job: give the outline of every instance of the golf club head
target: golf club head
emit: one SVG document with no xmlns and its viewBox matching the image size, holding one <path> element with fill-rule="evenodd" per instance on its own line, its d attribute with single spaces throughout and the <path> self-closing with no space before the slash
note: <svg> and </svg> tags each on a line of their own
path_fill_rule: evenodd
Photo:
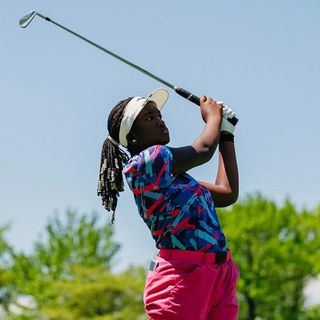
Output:
<svg viewBox="0 0 320 320">
<path fill-rule="evenodd" d="M 36 11 L 32 11 L 30 12 L 19 20 L 19 24 L 22 28 L 26 28 L 31 22 L 33 19 L 37 14 L 37 12 Z"/>
</svg>

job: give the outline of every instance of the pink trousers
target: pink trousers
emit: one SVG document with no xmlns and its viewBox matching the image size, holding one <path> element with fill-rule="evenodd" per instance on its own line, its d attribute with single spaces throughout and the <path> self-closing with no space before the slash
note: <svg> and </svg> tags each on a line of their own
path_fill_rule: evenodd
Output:
<svg viewBox="0 0 320 320">
<path fill-rule="evenodd" d="M 159 255 L 155 258 L 153 263 L 154 267 L 149 270 L 147 275 L 144 292 L 144 306 L 150 320 L 234 320 L 238 319 L 238 303 L 236 295 L 236 283 L 240 273 L 236 264 L 231 258 L 231 252 L 229 251 L 225 262 L 216 263 L 216 254 L 181 250 L 169 249 L 160 249 Z"/>
</svg>

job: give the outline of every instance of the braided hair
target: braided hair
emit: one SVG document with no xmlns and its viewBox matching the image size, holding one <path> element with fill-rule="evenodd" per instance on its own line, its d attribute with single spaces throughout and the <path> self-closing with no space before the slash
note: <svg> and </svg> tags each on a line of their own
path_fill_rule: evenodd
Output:
<svg viewBox="0 0 320 320">
<path fill-rule="evenodd" d="M 113 224 L 115 217 L 115 211 L 117 206 L 117 202 L 120 192 L 124 190 L 123 176 L 122 175 L 123 163 L 129 160 L 128 154 L 118 146 L 113 143 L 107 138 L 106 138 L 103 144 L 101 156 L 99 179 L 97 191 L 98 196 L 101 196 L 102 204 L 107 211 L 112 211 L 112 216 L 111 223 Z M 108 128 L 109 134 L 114 141 L 119 141 L 119 134 L 121 122 L 124 112 L 125 107 L 132 97 L 120 101 L 111 111 L 108 118 Z"/>
</svg>

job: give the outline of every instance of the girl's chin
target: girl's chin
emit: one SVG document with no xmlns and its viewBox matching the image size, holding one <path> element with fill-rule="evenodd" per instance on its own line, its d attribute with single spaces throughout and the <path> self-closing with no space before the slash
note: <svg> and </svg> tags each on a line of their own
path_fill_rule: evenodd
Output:
<svg viewBox="0 0 320 320">
<path fill-rule="evenodd" d="M 161 144 L 168 144 L 170 142 L 170 138 L 169 135 L 166 135 L 168 136 L 163 139 L 163 143 Z"/>
</svg>

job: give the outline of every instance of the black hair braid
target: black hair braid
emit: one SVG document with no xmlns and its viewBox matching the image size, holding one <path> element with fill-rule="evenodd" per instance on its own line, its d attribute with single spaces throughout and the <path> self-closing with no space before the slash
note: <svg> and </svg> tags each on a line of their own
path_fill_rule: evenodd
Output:
<svg viewBox="0 0 320 320">
<path fill-rule="evenodd" d="M 119 147 L 115 145 L 107 138 L 106 138 L 103 144 L 101 156 L 99 179 L 97 191 L 98 196 L 101 196 L 102 204 L 107 211 L 112 211 L 112 217 L 111 222 L 113 225 L 115 218 L 115 212 L 117 205 L 119 193 L 124 190 L 124 185 L 122 173 L 123 165 L 129 158 L 126 152 Z M 111 111 L 108 118 L 108 128 L 109 134 L 114 140 L 119 141 L 119 132 L 124 110 L 127 103 L 133 98 L 131 97 L 119 102 Z"/>
</svg>

